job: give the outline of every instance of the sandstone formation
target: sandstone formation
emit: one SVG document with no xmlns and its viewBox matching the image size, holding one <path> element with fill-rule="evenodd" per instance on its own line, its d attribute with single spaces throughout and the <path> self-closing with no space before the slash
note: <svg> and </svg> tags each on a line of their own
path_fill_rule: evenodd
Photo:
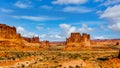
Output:
<svg viewBox="0 0 120 68">
<path fill-rule="evenodd" d="M 96 40 L 91 40 L 91 45 L 94 46 L 100 46 L 113 45 L 120 45 L 119 42 L 120 44 L 120 39 L 101 39 L 103 40 L 98 39 Z"/>
<path fill-rule="evenodd" d="M 40 43 L 39 38 L 40 37 L 33 37 L 31 38 L 23 37 L 19 34 L 17 32 L 15 27 L 12 27 L 5 24 L 0 24 L 0 50 L 7 49 L 20 50 L 18 51 L 26 49 L 27 50 L 31 49 L 32 50 L 39 50 L 39 47 L 49 46 L 49 41 L 41 41 Z"/>
<path fill-rule="evenodd" d="M 0 24 L 0 38 L 1 38 L 5 39 L 3 38 L 8 39 L 16 39 L 21 37 L 19 33 L 18 35 L 16 32 L 16 28 L 15 27 L 11 27 L 4 24 Z"/>
<path fill-rule="evenodd" d="M 41 42 L 42 47 L 50 47 L 50 45 L 49 41 L 45 40 Z"/>
<path fill-rule="evenodd" d="M 82 35 L 79 33 L 71 33 L 71 36 L 70 37 L 66 39 L 66 47 L 67 49 L 71 49 L 72 47 L 72 50 L 78 48 L 78 49 L 81 48 L 86 47 L 90 47 L 90 35 L 88 34 L 83 33 Z"/>
<path fill-rule="evenodd" d="M 21 43 L 23 42 L 21 41 L 22 39 L 20 34 L 17 34 L 16 29 L 15 27 L 12 27 L 5 24 L 0 24 L 0 46 L 4 46 L 8 47 L 12 46 L 11 47 L 15 45 L 25 45 Z"/>
<path fill-rule="evenodd" d="M 40 43 L 39 38 L 40 37 L 33 37 L 31 38 L 23 37 L 23 39 L 30 43 Z"/>
</svg>

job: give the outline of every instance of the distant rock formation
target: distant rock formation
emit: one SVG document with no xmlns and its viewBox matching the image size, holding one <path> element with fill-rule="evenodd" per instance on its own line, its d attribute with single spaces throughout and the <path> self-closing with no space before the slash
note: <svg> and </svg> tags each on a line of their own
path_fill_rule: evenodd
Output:
<svg viewBox="0 0 120 68">
<path fill-rule="evenodd" d="M 49 41 L 45 40 L 41 42 L 42 47 L 50 47 L 50 45 Z"/>
<path fill-rule="evenodd" d="M 39 37 L 34 37 L 30 38 L 26 37 L 23 37 L 23 39 L 30 43 L 40 43 Z"/>
<path fill-rule="evenodd" d="M 91 40 L 91 45 L 94 46 L 100 46 L 113 45 L 120 45 L 119 42 L 120 44 L 120 39 L 97 39 L 95 40 Z"/>
<path fill-rule="evenodd" d="M 82 34 L 82 35 L 79 33 L 71 33 L 71 36 L 70 37 L 66 39 L 66 49 L 68 50 L 71 49 L 69 50 L 73 49 L 72 50 L 79 48 L 77 49 L 85 47 L 90 47 L 90 35 L 85 33 Z"/>
</svg>

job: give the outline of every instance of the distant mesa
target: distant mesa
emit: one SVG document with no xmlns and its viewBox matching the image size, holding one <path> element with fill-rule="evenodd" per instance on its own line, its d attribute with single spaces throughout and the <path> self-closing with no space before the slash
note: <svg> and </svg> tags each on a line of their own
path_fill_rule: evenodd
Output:
<svg viewBox="0 0 120 68">
<path fill-rule="evenodd" d="M 74 33 L 71 33 L 71 36 L 68 38 L 66 38 L 66 48 L 64 49 L 69 50 L 80 50 L 82 48 L 90 47 L 90 35 L 85 33 L 82 34 L 82 35 L 78 32 Z"/>
<path fill-rule="evenodd" d="M 30 43 L 40 43 L 39 38 L 40 37 L 34 37 L 30 38 L 26 37 L 23 37 L 23 39 Z"/>
</svg>

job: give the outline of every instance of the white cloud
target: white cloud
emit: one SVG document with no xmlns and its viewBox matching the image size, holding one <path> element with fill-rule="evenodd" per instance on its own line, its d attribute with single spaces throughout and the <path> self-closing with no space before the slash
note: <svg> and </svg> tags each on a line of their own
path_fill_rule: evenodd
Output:
<svg viewBox="0 0 120 68">
<path fill-rule="evenodd" d="M 114 31 L 120 32 L 120 23 L 114 23 L 116 24 L 109 25 L 108 28 L 112 29 Z"/>
<path fill-rule="evenodd" d="M 89 27 L 85 24 L 82 24 L 82 27 L 78 29 L 78 31 L 83 33 L 86 32 L 91 32 L 95 29 Z"/>
<path fill-rule="evenodd" d="M 29 37 L 38 36 L 38 35 L 32 32 L 30 32 L 26 30 L 22 27 L 18 26 L 20 27 L 17 27 L 17 32 L 19 33 L 24 37 Z"/>
<path fill-rule="evenodd" d="M 112 7 L 108 7 L 100 17 L 103 18 L 109 18 L 120 17 L 120 5 L 116 5 Z"/>
<path fill-rule="evenodd" d="M 14 11 L 10 9 L 0 8 L 0 12 L 5 12 L 10 13 L 8 12 L 12 12 Z"/>
<path fill-rule="evenodd" d="M 52 4 L 58 4 L 63 5 L 66 4 L 64 5 L 71 4 L 83 4 L 87 2 L 89 0 L 55 0 L 57 1 L 53 1 Z"/>
<path fill-rule="evenodd" d="M 103 2 L 105 0 L 94 0 L 94 2 Z"/>
<path fill-rule="evenodd" d="M 46 34 L 42 34 L 38 36 L 41 38 L 46 38 L 47 35 Z"/>
<path fill-rule="evenodd" d="M 59 25 L 62 30 L 63 30 L 62 34 L 65 34 L 62 36 L 66 35 L 68 35 L 72 32 L 75 32 L 76 31 L 76 27 L 74 27 L 68 24 L 61 24 Z"/>
<path fill-rule="evenodd" d="M 58 34 L 42 34 L 38 36 L 41 37 L 39 38 L 43 40 L 56 41 L 64 41 L 66 37 L 63 37 Z"/>
<path fill-rule="evenodd" d="M 109 26 L 108 27 L 114 31 L 120 32 L 120 5 L 116 5 L 112 7 L 108 7 L 103 13 L 104 14 L 101 14 L 100 18 L 105 19 L 109 22 Z"/>
<path fill-rule="evenodd" d="M 95 29 L 89 27 L 85 24 L 82 24 L 82 27 L 80 28 L 75 27 L 68 24 L 60 24 L 60 26 L 59 24 L 60 28 L 64 31 L 62 32 L 63 36 L 68 36 L 71 35 L 69 34 L 73 32 L 77 32 L 84 33 L 91 32 Z"/>
<path fill-rule="evenodd" d="M 22 8 L 26 8 L 31 7 L 31 2 L 28 0 L 21 0 L 17 1 L 14 5 L 17 7 Z"/>
<path fill-rule="evenodd" d="M 53 39 L 58 39 L 65 38 L 59 35 L 55 34 L 56 35 L 50 35 L 49 37 Z"/>
<path fill-rule="evenodd" d="M 41 26 L 37 26 L 36 29 L 41 30 L 44 28 Z"/>
<path fill-rule="evenodd" d="M 100 5 L 108 6 L 118 4 L 120 3 L 120 0 L 107 0 L 102 4 Z"/>
<path fill-rule="evenodd" d="M 108 39 L 106 37 L 102 36 L 98 36 L 94 37 L 94 39 Z"/>
<path fill-rule="evenodd" d="M 64 18 L 53 17 L 45 16 L 12 16 L 13 18 L 20 19 L 25 19 L 35 21 L 42 21 L 55 20 L 60 20 Z"/>
<path fill-rule="evenodd" d="M 66 12 L 79 13 L 85 13 L 93 11 L 94 10 L 84 7 L 75 7 L 70 6 L 66 7 L 61 11 Z"/>
<path fill-rule="evenodd" d="M 96 14 L 101 15 L 103 12 L 104 11 L 98 10 L 96 13 Z"/>
<path fill-rule="evenodd" d="M 49 10 L 53 8 L 51 6 L 43 5 L 44 6 L 40 6 L 40 8 Z"/>
</svg>

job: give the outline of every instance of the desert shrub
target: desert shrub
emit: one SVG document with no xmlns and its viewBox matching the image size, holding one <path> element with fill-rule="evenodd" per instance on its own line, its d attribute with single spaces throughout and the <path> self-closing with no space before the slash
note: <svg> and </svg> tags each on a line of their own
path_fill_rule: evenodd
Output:
<svg viewBox="0 0 120 68">
<path fill-rule="evenodd" d="M 57 68 L 57 66 L 52 66 L 49 68 Z"/>
<path fill-rule="evenodd" d="M 39 59 L 39 61 L 43 61 L 43 59 Z"/>
<path fill-rule="evenodd" d="M 21 67 L 24 68 L 25 68 L 25 65 L 23 63 Z"/>
<path fill-rule="evenodd" d="M 73 66 L 69 66 L 69 68 L 75 68 Z"/>
<path fill-rule="evenodd" d="M 80 68 L 80 66 L 76 65 L 75 68 Z"/>
<path fill-rule="evenodd" d="M 15 57 L 11 57 L 13 61 L 14 59 L 15 61 Z"/>
<path fill-rule="evenodd" d="M 0 60 L 4 60 L 4 58 L 0 57 Z"/>
<path fill-rule="evenodd" d="M 58 67 L 62 67 L 62 65 L 58 65 Z"/>
<path fill-rule="evenodd" d="M 63 54 L 59 53 L 58 52 L 58 56 L 61 56 Z"/>
<path fill-rule="evenodd" d="M 58 61 L 54 61 L 54 63 L 58 63 Z"/>
<path fill-rule="evenodd" d="M 98 60 L 105 61 L 109 59 L 110 58 L 104 57 L 106 58 L 97 58 Z"/>
</svg>

